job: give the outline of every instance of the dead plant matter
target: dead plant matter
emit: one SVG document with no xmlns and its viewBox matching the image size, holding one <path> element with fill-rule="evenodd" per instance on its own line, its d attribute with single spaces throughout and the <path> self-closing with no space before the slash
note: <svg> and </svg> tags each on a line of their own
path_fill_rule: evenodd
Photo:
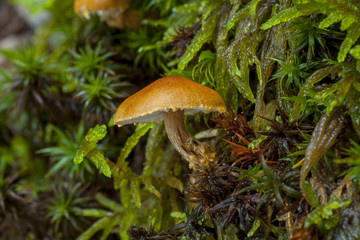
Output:
<svg viewBox="0 0 360 240">
<path fill-rule="evenodd" d="M 280 116 L 281 121 L 272 120 L 267 118 L 263 117 L 262 118 L 270 122 L 270 126 L 273 130 L 261 131 L 256 132 L 258 133 L 267 136 L 267 137 L 260 145 L 261 148 L 266 149 L 266 153 L 268 157 L 268 160 L 272 160 L 285 157 L 292 152 L 291 148 L 295 146 L 304 140 L 302 133 L 311 133 L 314 127 L 305 123 L 301 123 L 302 115 L 296 119 L 292 121 L 289 120 L 289 116 L 285 112 L 285 111 L 278 106 L 278 112 Z"/>
<path fill-rule="evenodd" d="M 178 58 L 182 56 L 185 52 L 187 48 L 190 44 L 193 38 L 199 30 L 201 26 L 200 25 L 199 23 L 196 23 L 189 27 L 185 27 L 181 26 L 177 29 L 175 30 L 176 34 L 177 35 L 172 35 L 173 38 L 169 45 L 173 46 L 172 51 L 176 51 L 176 57 Z"/>
</svg>

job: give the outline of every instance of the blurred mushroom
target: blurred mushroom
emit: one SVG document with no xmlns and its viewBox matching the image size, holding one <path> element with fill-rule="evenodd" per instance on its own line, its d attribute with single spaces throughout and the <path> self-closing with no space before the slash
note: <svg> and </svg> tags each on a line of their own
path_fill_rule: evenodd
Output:
<svg viewBox="0 0 360 240">
<path fill-rule="evenodd" d="M 146 123 L 164 121 L 166 131 L 170 140 L 174 147 L 189 164 L 190 168 L 194 169 L 202 166 L 207 167 L 209 163 L 215 161 L 215 152 L 210 150 L 210 144 L 206 142 L 199 142 L 186 130 L 184 122 L 184 115 L 191 115 L 200 112 L 208 113 L 216 111 L 221 112 L 226 112 L 226 106 L 221 96 L 214 90 L 186 78 L 173 76 L 171 77 L 165 77 L 157 80 L 125 100 L 117 109 L 114 120 L 114 124 L 120 126 L 133 123 Z"/>
<path fill-rule="evenodd" d="M 77 14 L 84 17 L 88 19 L 90 18 L 90 14 L 95 13 L 100 16 L 100 20 L 108 22 L 109 26 L 121 29 L 125 27 L 134 28 L 139 27 L 142 17 L 141 12 L 136 10 L 129 9 L 132 0 L 75 0 L 74 5 L 74 9 Z"/>
</svg>

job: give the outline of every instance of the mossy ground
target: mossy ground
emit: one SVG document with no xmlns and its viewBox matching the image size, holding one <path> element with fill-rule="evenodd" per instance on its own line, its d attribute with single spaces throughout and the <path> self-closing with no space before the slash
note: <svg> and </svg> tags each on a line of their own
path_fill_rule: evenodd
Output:
<svg viewBox="0 0 360 240">
<path fill-rule="evenodd" d="M 18 48 L 1 47 L 0 53 L 0 239 L 360 239 L 360 203 L 359 192 L 360 166 L 360 1 L 356 0 L 200 0 L 190 1 L 182 0 L 132 1 L 129 9 L 123 10 L 121 29 L 111 27 L 94 13 L 88 20 L 75 14 L 72 0 L 55 0 L 41 1 L 13 0 L 12 2 L 28 10 L 35 22 L 19 18 L 18 25 L 0 31 L 2 40 L 12 34 L 21 41 Z M 229 110 L 228 114 L 193 115 L 186 118 L 186 126 L 191 133 L 210 143 L 217 154 L 217 161 L 209 166 L 192 171 L 174 150 L 167 138 L 163 124 L 148 124 L 118 128 L 111 123 L 118 105 L 127 97 L 160 77 L 173 75 L 186 77 L 214 89 L 223 97 Z M 5 0 L 0 6 L 10 7 Z M 16 13 L 15 7 L 7 12 Z"/>
</svg>

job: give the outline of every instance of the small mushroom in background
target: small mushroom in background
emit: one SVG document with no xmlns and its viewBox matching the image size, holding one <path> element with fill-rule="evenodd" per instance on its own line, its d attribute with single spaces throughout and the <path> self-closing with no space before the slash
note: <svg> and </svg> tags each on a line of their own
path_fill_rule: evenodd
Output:
<svg viewBox="0 0 360 240">
<path fill-rule="evenodd" d="M 180 77 L 172 76 L 162 78 L 157 80 L 133 95 L 127 98 L 117 109 L 114 120 L 114 124 L 120 126 L 133 123 L 146 123 L 164 121 L 166 131 L 169 139 L 174 147 L 189 164 L 190 168 L 195 169 L 202 166 L 207 167 L 209 163 L 215 161 L 216 153 L 211 151 L 209 142 L 199 142 L 186 130 L 184 122 L 184 115 L 191 115 L 200 112 L 208 113 L 211 112 L 226 112 L 226 106 L 221 96 L 214 90 L 186 78 Z"/>
<path fill-rule="evenodd" d="M 131 0 L 74 0 L 74 9 L 77 14 L 84 17 L 89 20 L 90 14 L 95 13 L 100 16 L 100 19 L 107 22 L 109 26 L 121 29 L 125 27 L 131 28 L 135 28 L 139 26 L 142 19 L 142 15 L 140 11 L 129 9 L 131 4 Z"/>
</svg>

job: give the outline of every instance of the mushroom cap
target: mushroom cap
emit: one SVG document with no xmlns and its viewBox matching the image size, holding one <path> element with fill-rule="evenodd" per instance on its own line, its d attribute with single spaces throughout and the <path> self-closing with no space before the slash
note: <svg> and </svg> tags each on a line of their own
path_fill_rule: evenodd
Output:
<svg viewBox="0 0 360 240">
<path fill-rule="evenodd" d="M 184 110 L 185 115 L 190 115 L 199 112 L 209 113 L 215 111 L 222 112 L 226 112 L 226 106 L 221 96 L 214 90 L 184 77 L 172 76 L 158 79 L 146 87 L 124 100 L 117 110 L 113 122 L 119 126 L 132 123 L 141 123 L 158 122 L 164 120 L 163 113 L 171 110 L 175 111 L 180 110 Z"/>
<path fill-rule="evenodd" d="M 90 13 L 96 12 L 100 15 L 106 14 L 106 12 L 110 11 L 123 12 L 130 7 L 131 1 L 132 0 L 75 0 L 74 3 L 74 9 L 77 14 L 89 19 Z"/>
</svg>

